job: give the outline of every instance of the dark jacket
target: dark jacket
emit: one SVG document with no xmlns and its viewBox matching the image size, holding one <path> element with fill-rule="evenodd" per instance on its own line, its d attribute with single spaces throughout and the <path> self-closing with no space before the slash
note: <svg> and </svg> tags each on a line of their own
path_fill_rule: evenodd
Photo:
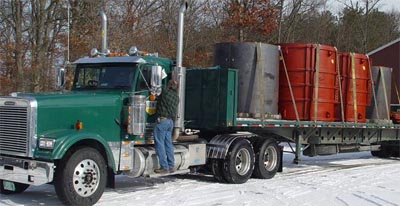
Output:
<svg viewBox="0 0 400 206">
<path fill-rule="evenodd" d="M 166 117 L 171 119 L 175 119 L 179 102 L 179 98 L 177 93 L 173 90 L 168 88 L 169 87 L 164 87 L 161 94 L 158 98 L 157 102 L 157 106 L 156 110 L 158 117 Z"/>
</svg>

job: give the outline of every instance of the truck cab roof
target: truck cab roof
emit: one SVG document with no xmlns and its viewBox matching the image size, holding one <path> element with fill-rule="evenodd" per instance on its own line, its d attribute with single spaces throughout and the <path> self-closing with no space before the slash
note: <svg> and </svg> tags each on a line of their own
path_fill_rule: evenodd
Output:
<svg viewBox="0 0 400 206">
<path fill-rule="evenodd" d="M 120 56 L 116 57 L 94 57 L 92 58 L 88 57 L 84 57 L 79 59 L 74 62 L 74 64 L 90 64 L 109 63 L 146 63 L 146 59 L 145 61 L 141 56 Z"/>
</svg>

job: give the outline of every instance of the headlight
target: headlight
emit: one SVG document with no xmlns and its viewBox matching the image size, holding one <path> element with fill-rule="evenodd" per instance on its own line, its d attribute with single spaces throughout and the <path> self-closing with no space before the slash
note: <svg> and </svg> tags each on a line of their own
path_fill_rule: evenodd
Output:
<svg viewBox="0 0 400 206">
<path fill-rule="evenodd" d="M 39 141 L 39 148 L 44 149 L 53 149 L 54 147 L 55 140 L 53 139 L 44 138 L 40 138 Z"/>
</svg>

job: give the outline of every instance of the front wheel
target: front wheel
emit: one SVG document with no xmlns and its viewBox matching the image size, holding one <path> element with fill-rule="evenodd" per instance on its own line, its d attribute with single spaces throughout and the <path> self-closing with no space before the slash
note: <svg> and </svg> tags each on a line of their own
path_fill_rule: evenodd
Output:
<svg viewBox="0 0 400 206">
<path fill-rule="evenodd" d="M 21 183 L 13 182 L 2 180 L 0 180 L 0 193 L 3 194 L 7 195 L 14 194 L 18 194 L 23 192 L 31 185 Z"/>
<path fill-rule="evenodd" d="M 259 146 L 261 147 L 256 148 L 256 159 L 255 164 L 254 175 L 256 178 L 265 179 L 270 179 L 274 177 L 277 172 L 279 168 L 280 160 L 281 156 L 280 155 L 280 151 L 278 145 L 274 139 L 271 138 L 266 140 Z"/>
<path fill-rule="evenodd" d="M 55 190 L 60 200 L 67 205 L 93 205 L 99 200 L 105 189 L 107 177 L 106 165 L 103 156 L 95 149 L 86 147 L 79 149 L 73 153 L 63 161 L 58 164 L 56 169 Z"/>
<path fill-rule="evenodd" d="M 223 166 L 223 170 L 224 180 L 229 183 L 239 184 L 244 183 L 250 178 L 254 169 L 254 153 L 253 148 L 249 141 L 245 139 L 239 139 L 233 143 L 224 162 Z"/>
</svg>

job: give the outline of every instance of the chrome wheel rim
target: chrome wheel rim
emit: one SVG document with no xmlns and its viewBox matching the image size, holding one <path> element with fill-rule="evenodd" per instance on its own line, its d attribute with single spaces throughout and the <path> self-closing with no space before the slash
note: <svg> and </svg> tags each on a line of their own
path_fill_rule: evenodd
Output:
<svg viewBox="0 0 400 206">
<path fill-rule="evenodd" d="M 272 146 L 268 146 L 265 151 L 263 157 L 264 166 L 267 171 L 273 171 L 277 164 L 277 156 L 278 156 L 276 148 Z"/>
<path fill-rule="evenodd" d="M 92 195 L 92 194 L 96 192 L 96 191 L 99 186 L 100 178 L 100 171 L 98 165 L 93 160 L 89 159 L 84 159 L 86 160 L 83 160 L 75 167 L 73 177 L 73 182 L 74 188 L 76 193 L 83 197 L 87 197 Z"/>
<path fill-rule="evenodd" d="M 251 160 L 250 154 L 248 150 L 244 148 L 241 148 L 236 155 L 235 160 L 235 164 L 236 172 L 240 175 L 244 175 L 248 172 L 250 168 Z"/>
</svg>

